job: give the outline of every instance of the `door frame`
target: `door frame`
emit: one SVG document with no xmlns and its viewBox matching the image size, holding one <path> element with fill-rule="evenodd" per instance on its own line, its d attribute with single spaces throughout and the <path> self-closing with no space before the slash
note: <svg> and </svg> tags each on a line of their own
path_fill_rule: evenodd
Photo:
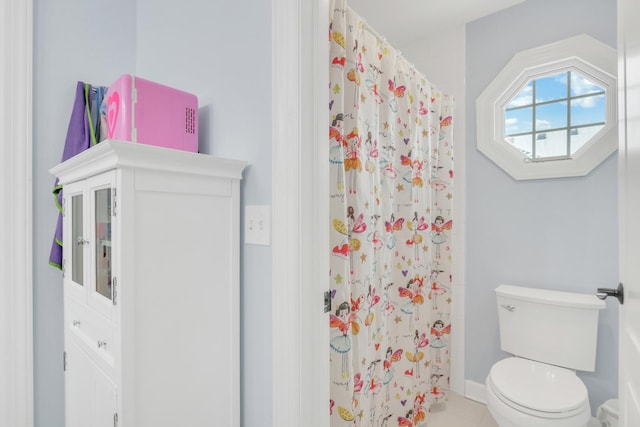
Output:
<svg viewBox="0 0 640 427">
<path fill-rule="evenodd" d="M 640 386 L 637 381 L 640 374 L 639 351 L 637 343 L 638 331 L 634 326 L 637 319 L 640 299 L 638 295 L 640 271 L 638 270 L 636 257 L 639 251 L 637 241 L 640 231 L 635 221 L 635 215 L 640 208 L 633 183 L 638 176 L 639 149 L 637 117 L 638 109 L 637 96 L 638 92 L 636 75 L 640 53 L 640 34 L 634 26 L 637 19 L 640 15 L 640 9 L 634 0 L 617 0 L 618 23 L 618 116 L 619 146 L 618 165 L 619 223 L 620 279 L 624 287 L 624 304 L 619 307 L 618 406 L 620 426 L 637 425 L 640 418 L 640 405 L 638 393 Z"/>
<path fill-rule="evenodd" d="M 4 378 L 0 386 L 0 425 L 32 427 L 34 422 L 33 345 L 33 308 L 32 237 L 33 231 L 32 208 L 32 69 L 33 23 L 33 0 L 2 0 L 0 7 L 2 14 L 0 50 L 2 58 L 9 59 L 2 67 L 0 83 L 0 134 L 2 139 L 0 149 L 3 170 L 0 186 L 7 209 L 0 211 L 0 229 L 4 240 L 0 252 L 0 275 L 2 283 L 0 287 L 0 362 L 0 378 Z"/>
<path fill-rule="evenodd" d="M 328 405 L 317 404 L 329 397 L 329 368 L 327 346 L 329 331 L 326 314 L 322 312 L 322 295 L 327 286 L 328 258 L 320 248 L 328 244 L 328 200 L 320 196 L 328 193 L 328 165 L 320 160 L 325 147 L 321 142 L 326 134 L 328 109 L 320 107 L 328 104 L 328 73 L 319 72 L 321 66 L 328 63 L 328 49 L 323 49 L 327 42 L 326 37 L 322 37 L 328 27 L 328 0 L 273 0 L 272 5 L 272 100 L 273 127 L 272 132 L 272 228 L 272 245 L 273 415 L 273 427 L 295 427 L 302 425 L 324 427 L 329 425 Z"/>
</svg>

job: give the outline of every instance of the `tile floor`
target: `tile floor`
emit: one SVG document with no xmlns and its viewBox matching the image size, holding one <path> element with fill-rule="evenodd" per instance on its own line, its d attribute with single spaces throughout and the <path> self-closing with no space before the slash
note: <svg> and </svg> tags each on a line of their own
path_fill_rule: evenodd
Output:
<svg viewBox="0 0 640 427">
<path fill-rule="evenodd" d="M 428 427 L 499 427 L 487 409 L 486 405 L 473 401 L 453 392 L 449 393 L 449 400 L 445 403 L 432 405 L 431 413 L 427 419 L 427 423 Z M 592 417 L 587 427 L 600 427 L 602 424 Z"/>
<path fill-rule="evenodd" d="M 449 395 L 449 399 L 446 403 L 438 404 L 432 406 L 431 415 L 427 418 L 429 427 L 499 427 L 485 405 L 466 398 L 458 394 L 451 392 Z"/>
</svg>

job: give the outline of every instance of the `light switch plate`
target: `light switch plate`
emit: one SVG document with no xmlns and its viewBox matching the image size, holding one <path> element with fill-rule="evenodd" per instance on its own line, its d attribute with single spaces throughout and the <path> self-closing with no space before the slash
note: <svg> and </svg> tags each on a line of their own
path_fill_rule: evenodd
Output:
<svg viewBox="0 0 640 427">
<path fill-rule="evenodd" d="M 271 222 L 269 205 L 245 205 L 244 239 L 246 244 L 262 245 L 269 246 L 270 244 L 270 228 Z"/>
</svg>

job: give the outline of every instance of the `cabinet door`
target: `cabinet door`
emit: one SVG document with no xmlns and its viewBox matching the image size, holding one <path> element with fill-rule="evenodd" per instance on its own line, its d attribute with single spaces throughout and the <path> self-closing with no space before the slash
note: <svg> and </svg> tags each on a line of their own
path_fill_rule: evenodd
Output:
<svg viewBox="0 0 640 427">
<path fill-rule="evenodd" d="M 68 337 L 66 343 L 66 383 L 65 388 L 66 410 L 66 427 L 113 427 L 117 411 L 117 399 L 116 386 L 106 374 L 93 363 L 91 356 L 78 345 L 73 338 Z"/>
<path fill-rule="evenodd" d="M 91 425 L 91 410 L 92 406 L 91 397 L 91 385 L 90 380 L 92 368 L 91 362 L 78 345 L 67 337 L 66 342 L 66 356 L 65 389 L 66 427 L 86 427 Z"/>
<path fill-rule="evenodd" d="M 80 302 L 85 303 L 110 320 L 114 320 L 115 287 L 113 278 L 114 216 L 115 186 L 115 171 L 110 171 L 87 179 L 69 184 L 64 186 L 65 202 L 64 255 L 65 281 L 67 295 Z"/>
<path fill-rule="evenodd" d="M 84 182 L 77 182 L 65 186 L 63 190 L 65 199 L 64 206 L 65 224 L 63 230 L 63 250 L 64 256 L 63 263 L 65 282 L 65 291 L 68 296 L 82 302 L 86 300 L 86 290 L 85 286 L 88 280 L 88 270 L 85 265 L 88 255 L 88 217 L 86 213 L 86 199 Z"/>
<path fill-rule="evenodd" d="M 109 319 L 113 320 L 116 293 L 115 284 L 113 279 L 114 263 L 114 228 L 115 172 L 109 172 L 87 179 L 88 210 L 90 233 L 90 252 L 87 263 L 89 267 L 88 296 L 88 305 Z"/>
<path fill-rule="evenodd" d="M 117 403 L 116 388 L 113 382 L 100 370 L 96 368 L 93 372 L 91 377 L 92 415 L 91 427 L 112 427 L 117 426 Z"/>
</svg>

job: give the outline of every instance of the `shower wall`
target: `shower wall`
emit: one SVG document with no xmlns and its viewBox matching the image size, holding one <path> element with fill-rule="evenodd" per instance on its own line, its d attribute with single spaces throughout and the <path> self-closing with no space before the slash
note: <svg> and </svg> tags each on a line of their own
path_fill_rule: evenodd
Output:
<svg viewBox="0 0 640 427">
<path fill-rule="evenodd" d="M 467 110 L 466 205 L 467 228 L 466 237 L 466 377 L 470 384 L 483 384 L 492 363 L 508 355 L 500 350 L 494 288 L 501 283 L 551 288 L 592 294 L 598 286 L 615 287 L 618 282 L 617 195 L 617 154 L 612 155 L 585 177 L 527 181 L 515 181 L 476 149 L 475 100 L 515 53 L 585 32 L 615 48 L 616 44 L 616 0 L 536 0 L 523 3 L 466 25 L 466 106 Z M 617 321 L 618 309 L 616 301 L 607 300 L 607 309 L 600 312 L 596 373 L 578 373 L 588 387 L 593 410 L 606 399 L 617 396 Z"/>
</svg>

